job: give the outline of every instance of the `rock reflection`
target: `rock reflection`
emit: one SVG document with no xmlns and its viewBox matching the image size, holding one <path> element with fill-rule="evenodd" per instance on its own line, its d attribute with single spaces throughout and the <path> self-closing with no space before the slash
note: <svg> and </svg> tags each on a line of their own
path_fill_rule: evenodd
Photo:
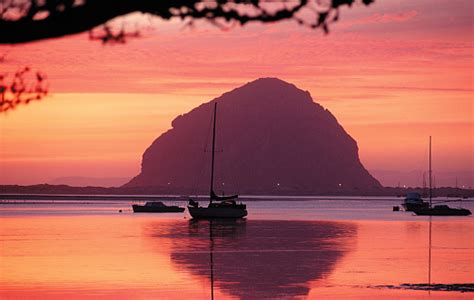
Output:
<svg viewBox="0 0 474 300">
<path fill-rule="evenodd" d="M 325 277 L 331 273 L 337 263 L 349 249 L 349 245 L 354 239 L 357 229 L 353 223 L 333 222 L 234 220 L 190 220 L 187 227 L 182 223 L 154 223 L 149 229 L 149 236 L 170 239 L 171 249 L 171 260 L 179 268 L 184 268 L 193 274 L 210 281 L 210 289 L 217 288 L 228 295 L 243 299 L 284 298 L 308 295 L 311 282 Z"/>
</svg>

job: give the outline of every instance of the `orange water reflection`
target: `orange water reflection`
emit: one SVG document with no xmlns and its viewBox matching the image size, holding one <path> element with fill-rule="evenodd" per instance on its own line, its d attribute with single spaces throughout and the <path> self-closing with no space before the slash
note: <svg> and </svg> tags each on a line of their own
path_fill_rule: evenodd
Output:
<svg viewBox="0 0 474 300">
<path fill-rule="evenodd" d="M 166 237 L 172 239 L 171 259 L 178 269 L 185 268 L 198 278 L 207 280 L 210 287 L 211 266 L 213 270 L 215 286 L 229 296 L 244 299 L 258 299 L 300 297 L 306 296 L 310 288 L 309 282 L 328 276 L 348 250 L 350 244 L 356 233 L 356 226 L 350 223 L 323 221 L 314 222 L 306 221 L 286 221 L 242 220 L 238 221 L 226 220 L 215 220 L 211 221 L 190 221 L 187 227 L 177 227 L 173 224 L 157 223 L 148 229 L 153 237 Z M 213 253 L 212 266 L 209 254 L 211 248 Z"/>
<path fill-rule="evenodd" d="M 86 297 L 125 298 L 210 299 L 210 252 L 209 222 L 191 222 L 178 217 L 165 219 L 155 216 L 124 214 L 116 215 L 44 216 L 26 216 L 2 217 L 0 225 L 0 298 L 82 298 Z M 377 296 L 410 298 L 417 297 L 438 297 L 471 298 L 473 294 L 452 292 L 431 292 L 366 288 L 373 285 L 427 282 L 428 224 L 424 218 L 413 221 L 278 221 L 250 220 L 234 223 L 213 224 L 213 248 L 214 294 L 216 299 L 231 298 L 305 298 L 336 297 L 340 298 Z M 472 236 L 473 223 L 470 218 L 462 219 L 436 219 L 433 224 L 433 258 L 432 277 L 434 283 L 473 283 L 474 242 Z"/>
<path fill-rule="evenodd" d="M 427 297 L 432 298 L 461 298 L 472 299 L 472 294 L 466 293 L 431 291 L 416 291 L 372 289 L 366 287 L 386 284 L 397 285 L 404 283 L 428 283 L 428 238 L 429 222 L 424 218 L 419 221 L 393 222 L 385 221 L 371 221 L 359 222 L 356 249 L 343 258 L 338 268 L 328 278 L 315 283 L 309 295 L 311 299 L 323 296 L 352 297 L 375 296 L 387 298 Z M 471 218 L 459 219 L 433 218 L 432 235 L 432 250 L 431 283 L 449 284 L 458 283 L 474 283 L 474 240 L 472 235 L 473 223 Z M 334 284 L 342 288 L 333 289 Z"/>
<path fill-rule="evenodd" d="M 0 293 L 1 297 L 21 295 L 28 298 L 45 296 L 62 298 L 64 295 L 81 297 L 85 295 L 92 296 L 96 295 L 127 298 L 131 295 L 156 295 L 157 289 L 161 295 L 172 298 L 176 291 L 173 286 L 176 282 L 188 280 L 186 274 L 173 269 L 168 258 L 168 243 L 164 242 L 158 251 L 149 248 L 147 242 L 142 239 L 142 225 L 151 221 L 147 216 L 142 218 L 107 216 L 55 216 L 53 217 L 30 217 L 6 218 L 2 220 L 1 231 L 2 243 L 0 268 L 1 270 L 0 283 L 2 287 Z M 187 289 L 191 295 L 199 295 L 200 291 L 192 286 L 179 292 L 185 296 Z"/>
</svg>

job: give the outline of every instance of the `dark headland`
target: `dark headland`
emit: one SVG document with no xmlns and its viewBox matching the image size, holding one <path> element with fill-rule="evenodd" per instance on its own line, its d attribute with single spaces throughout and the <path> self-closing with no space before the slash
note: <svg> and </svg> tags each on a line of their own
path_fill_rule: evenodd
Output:
<svg viewBox="0 0 474 300">
<path fill-rule="evenodd" d="M 357 143 L 346 132 L 329 111 L 313 101 L 310 94 L 293 85 L 276 78 L 262 78 L 239 87 L 174 119 L 170 130 L 159 136 L 143 154 L 141 173 L 123 187 L 153 187 L 170 185 L 182 190 L 193 189 L 205 194 L 209 187 L 209 154 L 204 151 L 210 149 L 210 124 L 214 103 L 218 102 L 216 149 L 223 149 L 216 156 L 216 181 L 217 191 L 236 192 L 250 194 L 265 194 L 278 192 L 316 194 L 334 193 L 340 190 L 353 191 L 368 191 L 381 188 L 380 184 L 364 167 L 359 160 Z"/>
</svg>

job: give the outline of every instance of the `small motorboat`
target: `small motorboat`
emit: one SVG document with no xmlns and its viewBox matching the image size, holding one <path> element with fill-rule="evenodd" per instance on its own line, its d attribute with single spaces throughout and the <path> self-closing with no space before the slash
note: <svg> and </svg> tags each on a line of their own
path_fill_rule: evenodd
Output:
<svg viewBox="0 0 474 300">
<path fill-rule="evenodd" d="M 429 203 L 423 200 L 421 197 L 420 193 L 407 193 L 406 197 L 403 202 L 402 205 L 406 212 L 407 211 L 413 211 L 418 209 L 427 208 L 429 207 Z"/>
<path fill-rule="evenodd" d="M 186 209 L 185 208 L 177 206 L 169 206 L 165 205 L 163 202 L 158 201 L 155 201 L 151 202 L 146 202 L 145 205 L 132 205 L 132 206 L 134 213 L 175 213 L 182 212 Z"/>
<path fill-rule="evenodd" d="M 446 205 L 435 205 L 434 207 L 422 208 L 413 210 L 413 212 L 417 215 L 439 216 L 466 216 L 471 215 L 471 211 L 467 209 L 461 208 L 452 208 Z"/>
</svg>

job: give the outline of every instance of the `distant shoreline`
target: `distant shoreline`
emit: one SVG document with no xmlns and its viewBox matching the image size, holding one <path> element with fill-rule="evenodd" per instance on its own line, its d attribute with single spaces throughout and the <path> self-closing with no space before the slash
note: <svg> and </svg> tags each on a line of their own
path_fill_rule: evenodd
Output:
<svg viewBox="0 0 474 300">
<path fill-rule="evenodd" d="M 42 184 L 29 186 L 15 185 L 0 185 L 0 199 L 7 199 L 6 196 L 23 200 L 27 197 L 33 200 L 49 199 L 53 196 L 58 199 L 65 200 L 79 198 L 83 200 L 92 199 L 101 199 L 137 201 L 153 200 L 154 198 L 176 200 L 181 197 L 187 199 L 187 195 L 207 195 L 207 191 L 184 188 L 179 188 L 171 189 L 168 187 L 135 187 L 131 188 L 119 187 L 76 187 L 64 185 L 57 185 Z M 228 191 L 238 193 L 243 198 L 255 199 L 259 197 L 273 197 L 275 200 L 279 198 L 286 199 L 294 197 L 309 197 L 313 198 L 318 197 L 403 197 L 409 192 L 418 192 L 424 196 L 427 196 L 427 190 L 419 187 L 412 188 L 390 187 L 384 187 L 368 190 L 346 189 L 319 191 L 303 190 L 295 188 L 281 188 L 277 190 L 269 191 Z M 474 189 L 465 189 L 449 187 L 442 187 L 433 189 L 433 197 L 468 198 L 474 198 Z"/>
<path fill-rule="evenodd" d="M 98 204 L 102 203 L 106 204 L 112 202 L 135 202 L 156 201 L 187 202 L 189 198 L 187 196 L 155 195 L 66 195 L 46 195 L 10 194 L 0 194 L 0 205 L 31 204 Z M 265 201 L 393 201 L 401 201 L 400 197 L 360 196 L 273 196 L 269 195 L 265 196 L 253 196 L 245 195 L 237 199 L 244 202 Z M 457 198 L 435 197 L 433 202 L 447 200 L 451 201 L 459 199 L 468 202 L 474 202 L 474 198 L 461 199 Z M 204 201 L 208 200 L 208 196 L 201 195 L 197 196 L 192 198 Z"/>
</svg>

